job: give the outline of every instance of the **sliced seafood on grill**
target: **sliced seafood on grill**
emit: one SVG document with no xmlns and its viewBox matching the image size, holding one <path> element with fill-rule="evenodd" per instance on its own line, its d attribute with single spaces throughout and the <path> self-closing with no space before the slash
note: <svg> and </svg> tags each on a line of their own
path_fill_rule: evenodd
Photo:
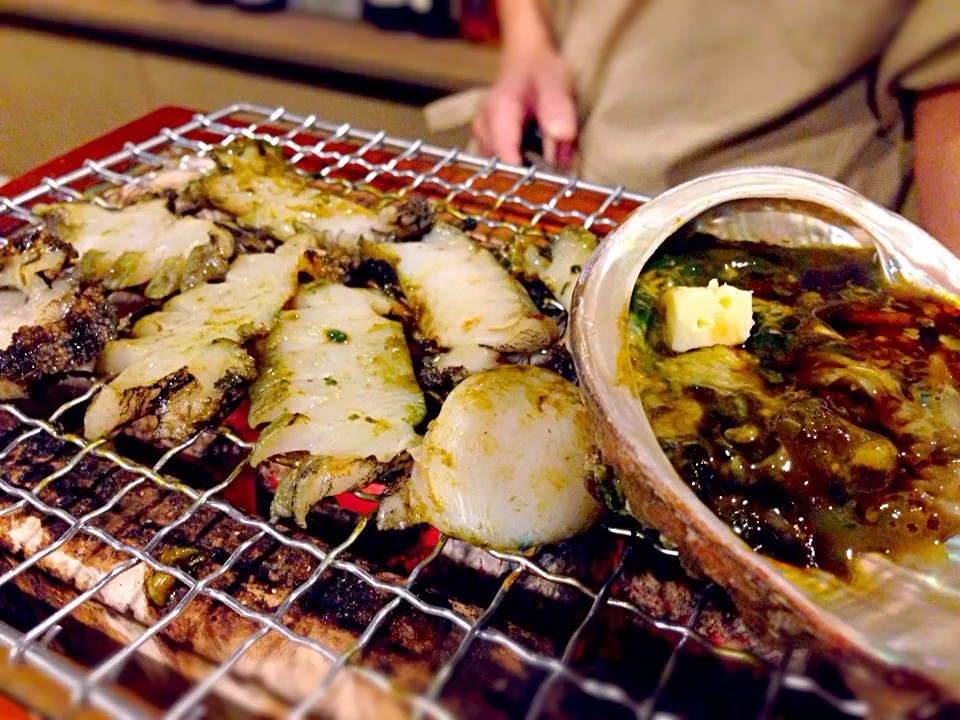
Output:
<svg viewBox="0 0 960 720">
<path fill-rule="evenodd" d="M 293 517 L 301 525 L 305 525 L 308 508 L 325 496 L 346 492 L 365 483 L 382 467 L 421 442 L 414 428 L 425 416 L 425 400 L 416 380 L 401 324 L 385 317 L 394 302 L 377 291 L 329 283 L 306 286 L 298 292 L 291 310 L 283 312 L 274 330 L 256 345 L 260 374 L 250 390 L 249 425 L 254 428 L 266 425 L 249 459 L 254 466 L 266 460 L 286 466 L 270 511 L 274 517 Z"/>
<path fill-rule="evenodd" d="M 76 259 L 77 254 L 71 245 L 44 230 L 39 230 L 29 233 L 17 233 L 9 237 L 0 239 L 0 286 L 28 291 L 39 281 L 49 285 Z"/>
<path fill-rule="evenodd" d="M 186 155 L 181 157 L 175 166 L 165 167 L 137 178 L 132 182 L 104 193 L 103 198 L 109 203 L 124 206 L 152 197 L 165 196 L 178 199 L 181 192 L 206 173 L 215 169 L 215 162 L 207 156 L 195 155 Z"/>
<path fill-rule="evenodd" d="M 598 245 L 598 239 L 593 233 L 578 226 L 567 226 L 545 246 L 525 241 L 523 237 L 518 235 L 515 242 L 507 247 L 507 259 L 512 271 L 530 277 L 535 277 L 544 283 L 566 312 L 570 312 L 574 288 L 583 268 Z"/>
<path fill-rule="evenodd" d="M 551 345 L 559 336 L 558 324 L 539 311 L 524 288 L 496 259 L 489 251 L 472 242 L 462 230 L 441 222 L 419 242 L 382 244 L 368 249 L 370 254 L 391 264 L 424 336 L 445 352 L 435 358 L 435 368 L 461 368 L 471 373 L 497 366 L 505 353 L 532 354 Z"/>
<path fill-rule="evenodd" d="M 578 388 L 554 373 L 535 366 L 504 366 L 470 376 L 453 389 L 424 437 L 422 445 L 410 451 L 414 461 L 410 477 L 381 502 L 377 524 L 382 528 L 399 528 L 426 521 L 449 535 L 480 546 L 499 549 L 522 548 L 564 540 L 586 530 L 598 517 L 602 508 L 588 490 L 600 468 L 587 411 L 581 402 Z"/>
<path fill-rule="evenodd" d="M 598 239 L 593 233 L 578 226 L 566 226 L 546 244 L 541 244 L 536 236 L 526 236 L 518 234 L 510 241 L 506 243 L 501 256 L 511 272 L 527 281 L 532 280 L 540 281 L 554 298 L 553 311 L 559 306 L 563 309 L 562 318 L 557 318 L 563 328 L 563 336 L 561 341 L 543 352 L 531 357 L 531 363 L 552 369 L 576 383 L 576 375 L 569 349 L 569 316 L 572 306 L 574 289 L 584 267 L 598 244 Z M 540 306 L 546 309 L 551 306 L 540 301 Z"/>
<path fill-rule="evenodd" d="M 32 384 L 43 377 L 82 368 L 94 360 L 109 340 L 116 336 L 115 312 L 98 287 L 79 285 L 61 276 L 61 271 L 75 256 L 74 249 L 42 231 L 34 235 L 9 238 L 0 249 L 0 400 L 25 399 Z"/>
<path fill-rule="evenodd" d="M 223 278 L 236 247 L 231 233 L 210 220 L 189 216 L 179 216 L 170 211 L 166 200 L 157 198 L 126 206 L 120 209 L 110 209 L 91 202 L 64 203 L 36 208 L 34 212 L 47 220 L 52 232 L 75 248 L 80 257 L 73 276 L 82 281 L 101 281 L 106 288 L 112 290 L 145 286 L 144 294 L 150 298 L 164 298 L 179 290 L 186 290 L 208 280 Z"/>
<path fill-rule="evenodd" d="M 201 178 L 191 190 L 197 199 L 234 216 L 242 226 L 267 232 L 282 242 L 302 233 L 311 233 L 317 237 L 321 247 L 351 262 L 359 259 L 359 241 L 380 242 L 391 239 L 411 239 L 421 236 L 433 226 L 433 212 L 421 197 L 388 203 L 378 211 L 324 190 L 308 177 L 296 173 L 277 149 L 262 143 L 237 143 L 213 153 L 219 170 Z"/>
<path fill-rule="evenodd" d="M 160 439 L 185 440 L 201 425 L 217 415 L 256 373 L 255 362 L 241 344 L 271 331 L 282 308 L 297 291 L 297 255 L 243 255 L 232 263 L 223 283 L 206 283 L 174 297 L 159 311 L 142 317 L 132 328 L 131 337 L 109 343 L 98 362 L 98 374 L 110 380 L 88 408 L 84 421 L 84 434 L 90 439 L 104 437 L 121 425 L 151 414 L 158 419 L 156 434 Z"/>
</svg>

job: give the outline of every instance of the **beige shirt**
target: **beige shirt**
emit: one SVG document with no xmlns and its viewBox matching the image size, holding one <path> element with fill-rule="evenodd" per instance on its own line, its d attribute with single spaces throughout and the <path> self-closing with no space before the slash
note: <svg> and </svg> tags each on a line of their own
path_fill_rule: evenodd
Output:
<svg viewBox="0 0 960 720">
<path fill-rule="evenodd" d="M 571 65 L 581 114 L 581 174 L 586 178 L 652 194 L 698 175 L 732 166 L 766 164 L 794 166 L 832 177 L 889 206 L 900 208 L 910 181 L 911 161 L 905 110 L 911 93 L 960 81 L 960 0 L 545 0 L 561 50 Z"/>
</svg>

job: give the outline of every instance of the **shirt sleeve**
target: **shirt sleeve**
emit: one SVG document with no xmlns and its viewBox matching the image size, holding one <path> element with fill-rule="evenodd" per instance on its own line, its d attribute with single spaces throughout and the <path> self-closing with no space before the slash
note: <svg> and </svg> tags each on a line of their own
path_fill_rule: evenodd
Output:
<svg viewBox="0 0 960 720">
<path fill-rule="evenodd" d="M 877 79 L 877 105 L 882 120 L 887 124 L 894 123 L 905 99 L 912 94 L 960 82 L 960 3 L 956 0 L 917 0 L 881 59 Z"/>
</svg>

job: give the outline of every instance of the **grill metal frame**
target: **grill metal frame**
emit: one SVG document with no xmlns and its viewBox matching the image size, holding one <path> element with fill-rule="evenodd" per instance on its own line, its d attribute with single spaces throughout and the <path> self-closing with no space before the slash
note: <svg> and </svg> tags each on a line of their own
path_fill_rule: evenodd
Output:
<svg viewBox="0 0 960 720">
<path fill-rule="evenodd" d="M 28 508 L 68 524 L 60 538 L 0 575 L 0 588 L 82 532 L 128 556 L 85 591 L 25 633 L 0 620 L 0 645 L 6 647 L 11 661 L 31 664 L 63 685 L 76 703 L 86 703 L 115 718 L 141 718 L 143 712 L 117 692 L 112 683 L 140 646 L 162 630 L 195 596 L 205 595 L 260 626 L 219 667 L 177 699 L 163 717 L 192 719 L 201 714 L 204 697 L 254 643 L 272 631 L 321 655 L 332 664 L 317 689 L 290 711 L 290 717 L 302 718 L 329 687 L 335 675 L 348 665 L 376 686 L 395 694 L 400 692 L 386 675 L 350 662 L 368 647 L 387 619 L 405 603 L 426 614 L 446 620 L 465 634 L 453 656 L 438 670 L 426 694 L 403 696 L 417 717 L 453 718 L 438 699 L 471 645 L 483 641 L 500 645 L 523 663 L 547 673 L 525 716 L 538 718 L 546 692 L 561 678 L 591 697 L 620 705 L 638 718 L 672 718 L 657 705 L 686 646 L 693 643 L 721 657 L 733 657 L 749 662 L 766 662 L 741 650 L 716 646 L 695 629 L 704 599 L 685 625 L 654 617 L 626 600 L 611 597 L 610 591 L 632 549 L 642 543 L 667 556 L 676 553 L 632 528 L 607 527 L 626 542 L 618 562 L 597 592 L 575 578 L 544 570 L 530 555 L 487 551 L 510 568 L 491 602 L 475 621 L 419 597 L 415 587 L 421 571 L 439 557 L 448 539 L 442 536 L 430 551 L 399 585 L 382 582 L 355 563 L 340 557 L 360 535 L 369 516 L 359 516 L 351 535 L 328 552 L 287 535 L 261 519 L 245 514 L 216 496 L 238 475 L 242 464 L 222 482 L 202 492 L 168 482 L 159 474 L 171 459 L 198 439 L 198 435 L 169 450 L 150 468 L 75 435 L 61 433 L 55 423 L 67 410 L 90 399 L 101 385 L 94 385 L 87 393 L 61 407 L 48 419 L 29 417 L 11 404 L 0 404 L 0 411 L 14 415 L 26 429 L 0 452 L 0 460 L 29 438 L 43 433 L 78 448 L 66 466 L 42 480 L 31 493 L 0 478 L 0 492 L 16 501 L 0 510 L 0 516 Z M 89 198 L 91 180 L 114 188 L 135 181 L 145 172 L 177 164 L 178 153 L 204 154 L 217 145 L 194 135 L 215 136 L 222 145 L 242 137 L 264 139 L 289 149 L 294 163 L 306 159 L 322 164 L 319 175 L 351 187 L 386 178 L 402 184 L 397 195 L 430 187 L 452 205 L 465 198 L 486 205 L 478 215 L 486 225 L 521 230 L 519 223 L 496 216 L 503 206 L 521 207 L 529 216 L 523 228 L 535 227 L 547 217 L 562 223 L 575 222 L 603 234 L 617 225 L 608 212 L 621 202 L 640 204 L 646 199 L 621 187 L 608 187 L 531 168 L 518 167 L 427 144 L 421 140 L 405 140 L 275 108 L 239 103 L 205 114 L 196 114 L 190 121 L 102 158 L 85 160 L 81 168 L 44 181 L 13 198 L 0 197 L 0 216 L 22 225 L 39 223 L 29 208 L 41 198 L 69 200 Z M 120 574 L 140 563 L 172 576 L 188 589 L 180 601 L 132 642 L 88 672 L 65 660 L 47 646 L 61 627 L 60 622 Z M 582 675 L 569 665 L 581 633 L 604 606 L 633 612 L 644 624 L 673 636 L 673 647 L 653 692 L 640 702 L 618 685 Z M 348 650 L 341 654 L 287 628 L 282 621 L 283 615 L 330 567 L 346 573 L 391 596 Z M 559 659 L 540 654 L 487 625 L 516 581 L 525 576 L 574 589 L 590 602 L 589 611 L 568 641 Z M 291 592 L 272 616 L 258 613 L 212 585 L 252 546 L 265 537 L 309 554 L 318 563 L 308 580 Z M 202 508 L 212 509 L 255 531 L 215 572 L 199 580 L 154 558 L 150 553 L 170 533 Z M 188 510 L 156 533 L 143 549 L 124 544 L 89 522 L 111 509 L 131 490 L 149 481 L 177 489 L 191 500 Z M 137 476 L 100 507 L 79 517 L 41 501 L 36 491 L 73 469 L 88 453 L 103 458 Z M 792 669 L 788 651 L 779 666 L 772 669 L 760 718 L 769 718 L 783 689 L 815 696 L 851 718 L 864 716 L 867 708 L 860 701 L 835 696 L 811 677 Z M 563 200 L 579 190 L 595 194 L 599 199 L 592 211 L 564 208 Z M 524 188 L 535 182 L 556 188 L 547 201 L 533 202 L 524 197 Z M 493 173 L 514 179 L 503 192 L 478 186 Z M 465 179 L 451 182 L 440 173 L 453 167 L 472 171 Z M 347 167 L 366 173 L 358 183 L 337 177 Z M 218 432 L 244 450 L 253 446 L 222 427 Z M 419 171 L 404 167 L 411 160 L 430 160 L 429 170 Z M 368 154 L 383 151 L 389 154 L 383 161 L 370 161 Z M 330 149 L 347 142 L 351 149 Z M 317 141 L 302 142 L 305 134 Z"/>
</svg>

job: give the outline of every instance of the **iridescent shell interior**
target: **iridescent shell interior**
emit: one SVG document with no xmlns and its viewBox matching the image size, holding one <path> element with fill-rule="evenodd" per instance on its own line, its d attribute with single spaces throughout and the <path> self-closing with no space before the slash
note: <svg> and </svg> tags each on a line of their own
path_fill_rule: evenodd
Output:
<svg viewBox="0 0 960 720">
<path fill-rule="evenodd" d="M 788 635 L 832 653 L 873 690 L 896 680 L 898 693 L 873 694 L 882 711 L 960 697 L 960 536 L 947 543 L 947 562 L 931 562 L 921 556 L 893 561 L 878 553 L 855 557 L 850 576 L 844 581 L 824 571 L 797 568 L 756 553 L 711 511 L 681 478 L 664 454 L 631 384 L 626 332 L 630 298 L 641 271 L 654 252 L 680 228 L 692 227 L 725 240 L 794 246 L 875 247 L 887 278 L 901 280 L 960 304 L 960 260 L 916 226 L 833 181 L 802 172 L 778 168 L 747 168 L 702 177 L 671 190 L 640 208 L 609 237 L 587 265 L 576 292 L 572 314 L 572 348 L 584 395 L 593 415 L 602 451 L 618 474 L 632 513 L 677 546 L 688 567 L 723 585 L 745 613 L 775 633 Z"/>
</svg>

